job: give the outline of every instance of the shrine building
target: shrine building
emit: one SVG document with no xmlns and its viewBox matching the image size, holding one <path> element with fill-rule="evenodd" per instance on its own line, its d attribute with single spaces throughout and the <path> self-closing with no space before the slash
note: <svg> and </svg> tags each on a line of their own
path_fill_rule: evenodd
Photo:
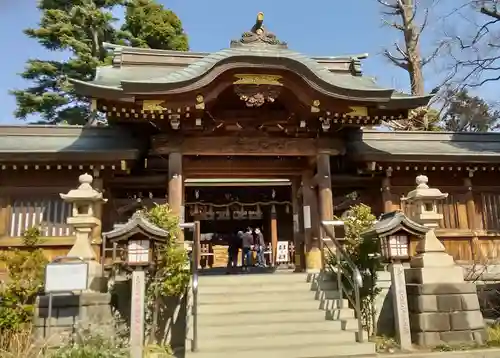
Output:
<svg viewBox="0 0 500 358">
<path fill-rule="evenodd" d="M 86 172 L 94 176 L 94 187 L 103 191 L 108 202 L 95 213 L 102 221 L 93 234 L 96 253 L 103 254 L 101 232 L 111 230 L 114 224 L 125 222 L 139 206 L 167 202 L 184 221 L 200 220 L 208 266 L 225 266 L 227 235 L 249 227 L 262 229 L 275 258 L 278 242 L 288 242 L 288 260 L 311 269 L 319 269 L 319 221 L 339 216 L 354 203 L 366 203 L 376 215 L 399 208 L 405 210 L 399 199 L 413 188 L 416 175 L 426 174 L 432 186 L 451 195 L 438 207 L 444 217 L 437 234 L 457 261 L 498 258 L 500 236 L 500 133 L 392 132 L 371 129 L 384 121 L 406 119 L 411 110 L 427 105 L 432 96 L 413 96 L 379 86 L 374 79 L 363 74 L 362 61 L 367 55 L 312 57 L 296 52 L 264 27 L 260 15 L 254 26 L 223 50 L 212 53 L 168 51 L 109 45 L 113 52 L 112 65 L 98 68 L 94 80 L 87 82 L 71 80 L 78 94 L 91 98 L 95 118 L 107 118 L 108 125 L 66 126 L 0 126 L 0 247 L 20 247 L 22 232 L 32 226 L 41 226 L 44 236 L 43 245 L 51 256 L 64 255 L 74 242 L 74 235 L 66 221 L 71 209 L 59 196 L 75 186 L 79 175 Z M 305 259 L 296 263 L 295 254 Z"/>
</svg>

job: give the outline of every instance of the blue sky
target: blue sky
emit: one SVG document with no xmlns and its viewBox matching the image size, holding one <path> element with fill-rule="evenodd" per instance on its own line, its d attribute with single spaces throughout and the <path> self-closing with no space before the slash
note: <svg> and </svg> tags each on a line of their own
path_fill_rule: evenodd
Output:
<svg viewBox="0 0 500 358">
<path fill-rule="evenodd" d="M 265 14 L 264 24 L 282 40 L 287 42 L 291 49 L 310 55 L 330 56 L 369 53 L 369 58 L 363 62 L 363 71 L 368 75 L 375 76 L 381 85 L 401 90 L 408 91 L 408 80 L 405 72 L 389 64 L 381 55 L 384 47 L 389 47 L 398 40 L 399 33 L 383 25 L 380 14 L 380 6 L 376 0 L 313 0 L 309 2 L 285 0 L 255 0 L 251 1 L 219 0 L 159 0 L 179 15 L 189 36 L 190 46 L 193 51 L 216 51 L 228 46 L 231 39 L 239 38 L 240 34 L 252 26 L 257 13 L 262 10 Z M 64 58 L 66 54 L 46 52 L 37 42 L 26 37 L 22 32 L 24 28 L 36 26 L 40 15 L 36 7 L 36 0 L 0 0 L 0 32 L 2 40 L 3 55 L 0 70 L 0 124 L 19 123 L 13 116 L 15 105 L 14 98 L 7 93 L 9 89 L 26 87 L 26 83 L 16 74 L 23 70 L 25 61 L 29 58 L 50 59 Z M 431 91 L 439 77 L 439 69 L 435 64 L 426 68 L 427 89 Z M 431 18 L 430 24 L 423 43 L 423 53 L 429 52 L 435 40 L 432 34 L 438 31 Z M 487 89 L 482 89 L 481 94 L 488 97 L 492 86 Z M 451 0 L 441 0 L 441 6 L 446 7 L 446 2 Z"/>
</svg>

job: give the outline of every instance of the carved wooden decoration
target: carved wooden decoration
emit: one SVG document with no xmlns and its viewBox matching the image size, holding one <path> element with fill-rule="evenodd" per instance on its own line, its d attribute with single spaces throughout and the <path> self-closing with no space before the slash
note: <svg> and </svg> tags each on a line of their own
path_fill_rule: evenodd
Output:
<svg viewBox="0 0 500 358">
<path fill-rule="evenodd" d="M 234 76 L 238 79 L 233 82 L 233 84 L 238 85 L 265 85 L 284 86 L 280 81 L 283 77 L 279 75 L 255 74 L 237 74 Z"/>
<path fill-rule="evenodd" d="M 200 110 L 204 110 L 205 108 L 205 104 L 203 95 L 200 94 L 196 96 L 196 100 L 195 109 Z"/>
<path fill-rule="evenodd" d="M 351 106 L 349 107 L 351 111 L 345 114 L 352 117 L 358 116 L 356 117 L 364 117 L 368 115 L 368 111 L 367 107 L 355 106 Z"/>
<path fill-rule="evenodd" d="M 337 155 L 344 151 L 344 143 L 339 139 L 292 138 L 247 137 L 202 137 L 174 138 L 163 135 L 159 135 L 153 138 L 152 145 L 153 151 L 158 154 L 167 154 L 173 152 L 180 152 L 186 155 L 258 155 L 281 156 L 312 156 L 322 153 L 333 155 Z"/>
<path fill-rule="evenodd" d="M 164 108 L 165 102 L 164 100 L 143 100 L 143 104 L 142 109 L 148 111 L 164 111 L 168 109 L 165 106 Z"/>
<path fill-rule="evenodd" d="M 319 100 L 315 100 L 312 102 L 311 109 L 311 113 L 316 113 L 320 112 L 320 107 L 319 109 L 320 103 L 320 101 Z"/>
</svg>

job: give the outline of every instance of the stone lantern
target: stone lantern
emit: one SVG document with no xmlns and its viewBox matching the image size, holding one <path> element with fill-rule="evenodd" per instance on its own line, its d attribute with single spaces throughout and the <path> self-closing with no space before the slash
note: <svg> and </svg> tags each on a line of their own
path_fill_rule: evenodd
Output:
<svg viewBox="0 0 500 358">
<path fill-rule="evenodd" d="M 92 187 L 93 177 L 86 173 L 79 176 L 79 181 L 80 185 L 75 189 L 71 190 L 66 194 L 60 194 L 60 197 L 65 201 L 72 204 L 72 215 L 67 219 L 67 223 L 74 229 L 76 237 L 75 243 L 67 255 L 69 257 L 78 257 L 89 263 L 89 274 L 88 279 L 89 285 L 88 289 L 98 291 L 100 291 L 102 284 L 102 272 L 100 264 L 96 260 L 96 256 L 91 244 L 91 234 L 93 229 L 100 224 L 100 219 L 94 216 L 96 205 L 100 205 L 108 201 L 103 198 L 103 194 Z"/>
<path fill-rule="evenodd" d="M 438 213 L 437 206 L 437 202 L 448 197 L 448 193 L 442 193 L 438 188 L 430 188 L 428 185 L 428 177 L 424 175 L 420 175 L 416 177 L 417 188 L 408 193 L 407 197 L 402 200 L 406 201 L 409 205 L 409 212 L 408 214 L 411 219 L 429 228 L 436 228 L 439 226 L 439 222 L 443 217 L 443 215 Z"/>
<path fill-rule="evenodd" d="M 416 255 L 410 260 L 410 268 L 406 270 L 408 305 L 410 316 L 412 341 L 418 345 L 429 346 L 436 346 L 443 343 L 476 342 L 482 344 L 485 339 L 485 333 L 483 317 L 481 313 L 475 283 L 465 283 L 463 269 L 455 263 L 453 257 L 446 253 L 445 247 L 437 237 L 435 231 L 442 217 L 437 211 L 437 201 L 446 198 L 447 194 L 428 186 L 428 180 L 426 176 L 421 175 L 416 178 L 417 187 L 403 199 L 409 204 L 411 217 L 415 221 L 429 229 L 419 241 L 416 248 Z"/>
<path fill-rule="evenodd" d="M 408 283 L 427 283 L 450 282 L 463 282 L 463 272 L 462 268 L 456 265 L 452 256 L 446 253 L 445 247 L 436 236 L 435 229 L 439 227 L 439 222 L 444 216 L 437 211 L 437 202 L 448 197 L 448 193 L 442 193 L 438 188 L 429 188 L 427 176 L 419 175 L 416 179 L 417 188 L 408 193 L 407 197 L 402 199 L 409 204 L 410 218 L 416 222 L 429 229 L 425 235 L 418 243 L 416 247 L 416 254 L 411 260 L 410 265 L 412 269 L 409 272 Z"/>
</svg>

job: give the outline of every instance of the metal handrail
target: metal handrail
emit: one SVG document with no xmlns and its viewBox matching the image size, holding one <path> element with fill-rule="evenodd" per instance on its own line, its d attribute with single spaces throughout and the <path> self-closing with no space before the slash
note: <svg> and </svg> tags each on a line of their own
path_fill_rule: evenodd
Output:
<svg viewBox="0 0 500 358">
<path fill-rule="evenodd" d="M 192 284 L 191 286 L 192 302 L 191 312 L 192 316 L 192 338 L 191 351 L 195 353 L 198 349 L 198 280 L 199 282 L 198 265 L 201 239 L 200 228 L 200 221 L 195 221 L 191 223 L 184 223 L 179 226 L 183 229 L 191 229 L 194 231 L 193 240 L 193 245 L 191 255 L 191 264 Z"/>
<path fill-rule="evenodd" d="M 359 270 L 340 243 L 336 239 L 333 231 L 327 226 L 343 225 L 343 222 L 337 221 L 321 221 L 321 226 L 325 233 L 332 241 L 336 248 L 336 252 L 333 252 L 328 245 L 324 244 L 325 240 L 323 237 L 322 241 L 323 245 L 331 256 L 336 258 L 336 267 L 331 267 L 332 269 L 336 269 L 338 286 L 340 295 L 339 304 L 339 309 L 343 308 L 343 300 L 344 294 L 354 308 L 358 323 L 358 335 L 357 340 L 361 343 L 364 341 L 363 326 L 361 314 L 361 305 L 360 290 L 363 286 L 363 281 L 362 276 Z M 354 298 L 343 284 L 342 280 L 342 276 L 345 276 L 354 291 Z M 341 265 L 344 261 L 352 272 L 346 272 L 345 266 Z M 327 260 L 323 259 L 324 270 L 327 264 Z"/>
</svg>

